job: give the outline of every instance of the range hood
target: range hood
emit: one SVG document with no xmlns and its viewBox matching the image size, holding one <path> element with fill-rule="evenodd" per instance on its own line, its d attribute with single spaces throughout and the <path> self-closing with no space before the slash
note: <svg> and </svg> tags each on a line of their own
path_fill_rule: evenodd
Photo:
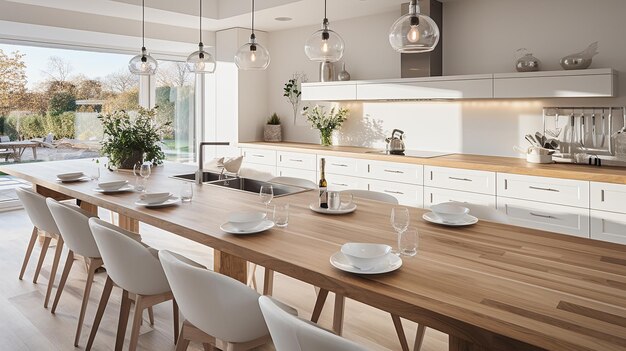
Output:
<svg viewBox="0 0 626 351">
<path fill-rule="evenodd" d="M 444 36 L 443 29 L 443 6 L 441 2 L 434 0 L 419 0 L 420 13 L 430 16 L 435 22 L 439 28 L 440 32 L 440 41 L 433 51 L 427 53 L 411 54 L 401 54 L 401 78 L 414 78 L 436 76 L 441 76 L 443 69 L 442 56 L 443 40 Z M 409 3 L 401 4 L 401 15 L 407 14 L 409 10 Z"/>
</svg>

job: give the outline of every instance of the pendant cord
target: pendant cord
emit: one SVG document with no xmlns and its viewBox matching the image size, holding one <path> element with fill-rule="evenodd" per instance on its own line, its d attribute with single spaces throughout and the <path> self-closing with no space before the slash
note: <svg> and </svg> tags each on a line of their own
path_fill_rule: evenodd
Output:
<svg viewBox="0 0 626 351">
<path fill-rule="evenodd" d="M 327 0 L 324 0 L 325 4 L 324 11 L 324 17 L 326 20 L 327 16 Z"/>
<path fill-rule="evenodd" d="M 200 9 L 199 16 L 199 35 L 200 43 L 202 43 L 202 0 L 199 0 L 200 4 L 199 9 Z"/>
<path fill-rule="evenodd" d="M 145 0 L 142 0 L 142 47 L 145 47 Z"/>
<path fill-rule="evenodd" d="M 255 9 L 255 2 L 256 1 L 252 0 L 252 33 L 254 36 L 254 25 Z"/>
</svg>

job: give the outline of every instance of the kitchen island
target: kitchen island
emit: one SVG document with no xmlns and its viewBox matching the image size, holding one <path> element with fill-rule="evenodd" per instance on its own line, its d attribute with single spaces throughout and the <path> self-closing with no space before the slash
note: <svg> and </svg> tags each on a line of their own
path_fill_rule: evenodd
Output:
<svg viewBox="0 0 626 351">
<path fill-rule="evenodd" d="M 81 206 L 93 211 L 100 207 L 120 213 L 120 226 L 138 231 L 138 222 L 146 223 L 218 250 L 215 270 L 241 280 L 246 278 L 246 260 L 399 316 L 450 334 L 450 350 L 609 350 L 624 350 L 626 345 L 626 265 L 624 246 L 541 231 L 481 221 L 472 227 L 456 228 L 436 226 L 420 220 L 424 210 L 411 207 L 412 226 L 418 227 L 420 239 L 418 256 L 404 259 L 404 265 L 394 273 L 372 276 L 352 275 L 333 268 L 327 260 L 346 242 L 368 242 L 394 244 L 395 236 L 389 224 L 390 205 L 372 201 L 357 199 L 358 211 L 346 216 L 326 216 L 312 212 L 307 207 L 317 199 L 313 192 L 305 192 L 280 198 L 275 201 L 290 203 L 290 226 L 250 236 L 237 236 L 224 233 L 219 228 L 231 212 L 241 210 L 262 210 L 263 206 L 257 195 L 210 185 L 195 185 L 193 202 L 160 209 L 150 209 L 134 205 L 138 195 L 134 193 L 107 195 L 94 192 L 94 182 L 61 183 L 56 180 L 56 174 L 73 171 L 82 171 L 95 165 L 91 161 L 77 160 L 5 166 L 0 166 L 0 171 L 31 181 L 37 191 L 48 196 L 81 199 Z M 194 171 L 190 166 L 168 164 L 155 169 L 148 181 L 149 190 L 176 189 L 180 183 L 169 176 Z M 110 173 L 103 171 L 103 179 L 135 179 L 131 174 L 120 172 Z"/>
</svg>

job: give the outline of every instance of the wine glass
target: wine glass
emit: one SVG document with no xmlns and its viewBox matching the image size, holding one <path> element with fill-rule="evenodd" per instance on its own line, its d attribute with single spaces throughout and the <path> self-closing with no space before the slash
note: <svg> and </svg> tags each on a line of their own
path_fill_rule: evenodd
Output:
<svg viewBox="0 0 626 351">
<path fill-rule="evenodd" d="M 397 234 L 398 238 L 398 249 L 397 253 L 399 253 L 400 247 L 400 236 L 403 232 L 407 230 L 410 222 L 410 217 L 408 208 L 404 207 L 393 207 L 391 213 L 391 223 Z"/>
<path fill-rule="evenodd" d="M 260 189 L 260 196 L 261 200 L 266 206 L 266 215 L 268 212 L 268 207 L 274 196 L 273 186 L 271 185 L 262 185 Z"/>
<path fill-rule="evenodd" d="M 142 180 L 141 182 L 140 179 L 140 173 L 143 162 L 139 161 L 133 165 L 133 173 L 135 176 L 135 189 L 136 191 L 141 192 L 145 191 L 145 187 Z"/>
</svg>

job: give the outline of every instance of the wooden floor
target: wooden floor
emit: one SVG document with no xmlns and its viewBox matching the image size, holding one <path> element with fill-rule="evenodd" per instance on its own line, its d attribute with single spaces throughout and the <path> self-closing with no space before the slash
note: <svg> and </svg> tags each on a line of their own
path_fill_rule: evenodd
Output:
<svg viewBox="0 0 626 351">
<path fill-rule="evenodd" d="M 83 265 L 76 264 L 69 278 L 55 316 L 42 306 L 54 249 L 49 250 L 38 284 L 31 283 L 40 247 L 36 247 L 23 280 L 17 279 L 32 227 L 24 211 L 0 212 L 0 313 L 0 350 L 74 350 L 73 341 L 86 275 Z M 399 345 L 390 316 L 386 313 L 348 299 L 346 304 L 344 336 L 373 350 L 400 350 Z M 141 232 L 144 242 L 158 249 L 168 249 L 182 254 L 212 268 L 213 257 L 211 249 L 152 227 L 142 225 Z M 138 350 L 162 351 L 174 350 L 171 306 L 168 302 L 155 307 L 155 325 L 150 327 L 146 320 L 141 330 Z M 274 294 L 276 298 L 298 309 L 300 317 L 310 317 L 315 299 L 315 291 L 311 285 L 277 274 L 275 280 Z M 113 350 L 114 346 L 121 291 L 115 288 L 94 344 L 94 350 Z M 98 273 L 90 299 L 79 349 L 84 348 L 105 278 L 105 273 Z M 447 335 L 428 328 L 422 350 L 427 351 L 442 351 L 447 349 Z M 330 295 L 319 323 L 324 327 L 331 328 L 332 304 L 333 299 Z M 412 346 L 417 325 L 404 320 L 405 331 Z M 101 211 L 101 218 L 109 219 L 109 212 Z M 200 350 L 199 345 L 192 344 L 189 350 Z M 258 350 L 274 350 L 270 344 Z M 256 274 L 262 283 L 262 268 Z M 61 263 L 66 259 L 64 253 Z"/>
</svg>

